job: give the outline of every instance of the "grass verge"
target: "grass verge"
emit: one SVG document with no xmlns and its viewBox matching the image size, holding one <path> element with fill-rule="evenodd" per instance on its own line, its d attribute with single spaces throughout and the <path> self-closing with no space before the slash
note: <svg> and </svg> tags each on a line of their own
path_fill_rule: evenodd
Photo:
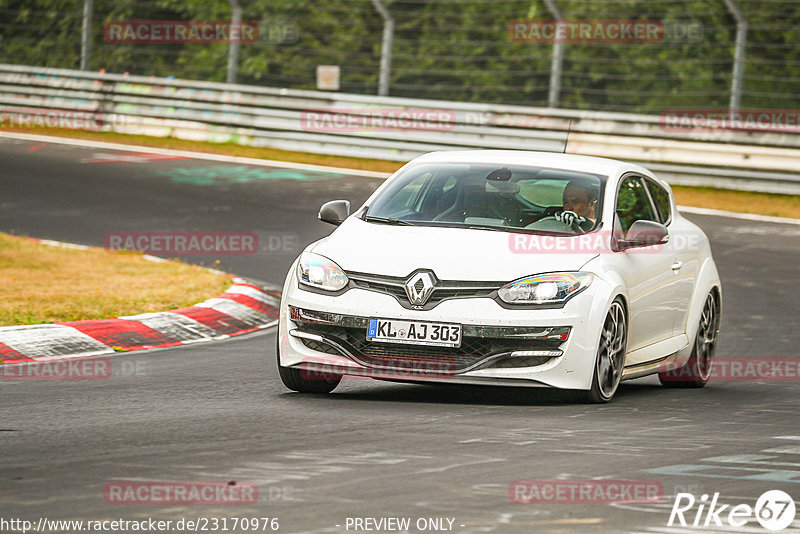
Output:
<svg viewBox="0 0 800 534">
<path fill-rule="evenodd" d="M 391 173 L 398 169 L 404 163 L 391 161 L 307 153 L 238 145 L 233 143 L 212 143 L 169 138 L 159 138 L 146 136 L 122 134 L 111 132 L 95 132 L 76 130 L 48 128 L 26 128 L 24 129 L 2 129 L 7 131 L 130 144 L 159 148 L 182 150 L 312 164 Z M 785 195 L 737 191 L 704 187 L 673 186 L 677 203 L 681 205 L 781 217 L 800 218 L 800 195 Z"/>
<path fill-rule="evenodd" d="M 730 190 L 705 187 L 672 186 L 678 205 L 691 206 L 753 214 L 800 219 L 800 195 L 784 195 Z"/>
<path fill-rule="evenodd" d="M 159 263 L 146 260 L 140 253 L 99 249 L 79 250 L 46 245 L 24 238 L 0 233 L 0 313 L 0 326 L 111 318 L 147 312 L 168 310 L 195 304 L 225 291 L 232 284 L 229 276 L 212 273 L 199 267 L 175 262 Z"/>
</svg>

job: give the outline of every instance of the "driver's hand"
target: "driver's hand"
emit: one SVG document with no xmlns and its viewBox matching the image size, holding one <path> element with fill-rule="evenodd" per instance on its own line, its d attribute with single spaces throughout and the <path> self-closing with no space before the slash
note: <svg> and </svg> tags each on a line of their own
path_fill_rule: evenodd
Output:
<svg viewBox="0 0 800 534">
<path fill-rule="evenodd" d="M 555 219 L 571 227 L 578 225 L 587 221 L 584 217 L 578 216 L 575 212 L 571 211 L 563 211 L 555 214 Z"/>
</svg>

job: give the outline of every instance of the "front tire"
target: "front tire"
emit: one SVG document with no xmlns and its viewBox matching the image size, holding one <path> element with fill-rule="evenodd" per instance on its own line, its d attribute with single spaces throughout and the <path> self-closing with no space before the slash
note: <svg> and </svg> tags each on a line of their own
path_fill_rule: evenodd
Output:
<svg viewBox="0 0 800 534">
<path fill-rule="evenodd" d="M 663 386 L 675 388 L 703 388 L 709 380 L 711 375 L 719 325 L 719 308 L 716 293 L 710 292 L 706 299 L 691 354 L 685 365 L 677 369 L 666 369 L 659 372 L 659 380 Z"/>
<path fill-rule="evenodd" d="M 591 389 L 584 393 L 584 400 L 593 403 L 605 403 L 610 401 L 615 394 L 620 383 L 625 362 L 627 339 L 627 316 L 621 299 L 617 298 L 613 301 L 604 321 L 596 358 Z"/>
<path fill-rule="evenodd" d="M 301 393 L 327 394 L 337 387 L 341 380 L 342 376 L 328 373 L 309 371 L 282 366 L 280 359 L 280 336 L 278 335 L 276 346 L 277 364 L 280 377 L 283 383 L 288 389 Z"/>
</svg>

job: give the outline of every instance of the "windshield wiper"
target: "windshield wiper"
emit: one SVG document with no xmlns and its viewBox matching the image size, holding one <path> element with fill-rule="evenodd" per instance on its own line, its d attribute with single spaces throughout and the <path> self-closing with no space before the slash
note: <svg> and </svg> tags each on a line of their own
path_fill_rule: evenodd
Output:
<svg viewBox="0 0 800 534">
<path fill-rule="evenodd" d="M 551 235 L 557 237 L 565 236 L 566 237 L 581 235 L 576 233 L 555 231 L 551 231 L 549 230 L 545 231 L 515 227 L 511 226 L 503 227 L 484 225 L 453 225 L 450 227 L 487 230 L 492 231 L 512 233 L 520 233 L 542 235 Z"/>
<path fill-rule="evenodd" d="M 364 221 L 369 222 L 375 222 L 387 224 L 397 225 L 401 225 L 414 226 L 411 222 L 406 221 L 395 218 L 388 217 L 384 217 L 368 216 L 368 215 L 363 218 Z"/>
</svg>

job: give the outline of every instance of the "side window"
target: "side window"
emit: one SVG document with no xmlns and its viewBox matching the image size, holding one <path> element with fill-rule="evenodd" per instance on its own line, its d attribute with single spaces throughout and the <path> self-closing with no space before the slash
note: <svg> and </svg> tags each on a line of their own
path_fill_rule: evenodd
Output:
<svg viewBox="0 0 800 534">
<path fill-rule="evenodd" d="M 631 225 L 638 220 L 646 220 L 658 222 L 658 219 L 655 214 L 646 189 L 640 178 L 631 176 L 624 179 L 621 183 L 619 188 L 615 210 L 619 218 L 623 232 L 627 232 Z"/>
<path fill-rule="evenodd" d="M 659 215 L 659 222 L 666 225 L 669 222 L 671 215 L 669 193 L 663 188 L 650 180 L 646 180 L 645 183 L 652 197 Z"/>
</svg>

